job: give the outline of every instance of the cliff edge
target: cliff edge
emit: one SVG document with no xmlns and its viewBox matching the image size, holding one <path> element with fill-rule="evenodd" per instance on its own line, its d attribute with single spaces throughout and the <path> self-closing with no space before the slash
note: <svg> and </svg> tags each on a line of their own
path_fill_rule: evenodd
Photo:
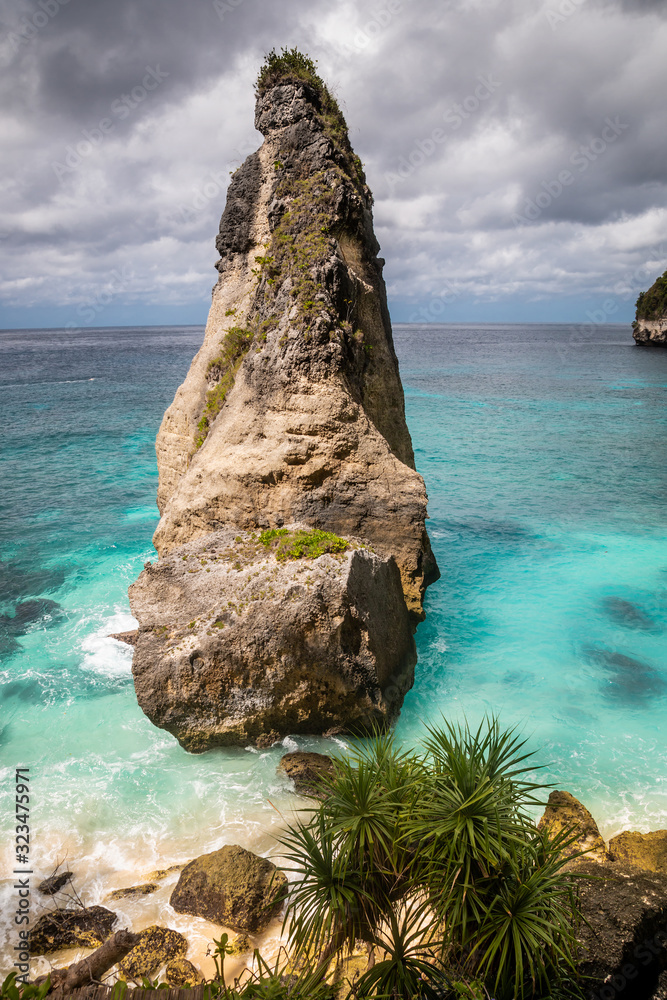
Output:
<svg viewBox="0 0 667 1000">
<path fill-rule="evenodd" d="M 155 643 L 156 627 L 175 636 L 178 600 L 188 604 L 195 619 L 206 620 L 206 657 L 187 643 L 188 655 L 224 671 L 230 664 L 216 622 L 230 581 L 223 576 L 194 600 L 203 615 L 194 615 L 191 588 L 173 568 L 197 550 L 200 565 L 209 549 L 240 565 L 226 536 L 231 525 L 240 539 L 273 532 L 320 532 L 352 547 L 356 555 L 330 594 L 319 588 L 322 628 L 333 635 L 344 620 L 356 622 L 344 653 L 332 638 L 327 671 L 345 662 L 350 691 L 370 697 L 366 722 L 394 717 L 411 682 L 415 658 L 412 631 L 422 617 L 424 588 L 439 575 L 425 528 L 427 498 L 422 477 L 416 472 L 378 252 L 372 221 L 372 198 L 359 160 L 351 148 L 343 115 L 309 59 L 294 51 L 270 54 L 258 78 L 255 124 L 266 140 L 233 175 L 216 243 L 220 259 L 204 341 L 163 420 L 157 438 L 160 522 L 153 539 L 161 561 L 131 588 L 131 606 L 141 625 L 133 667 L 140 705 L 161 726 L 170 712 L 154 710 L 157 670 L 173 704 L 188 700 L 186 743 L 204 750 L 209 729 L 224 743 L 263 733 L 321 731 L 324 725 L 345 726 L 345 713 L 325 704 L 341 694 L 320 694 L 316 711 L 306 698 L 291 712 L 269 710 L 264 679 L 280 661 L 281 698 L 289 685 L 284 662 L 292 655 L 287 640 L 272 648 L 255 644 L 256 668 L 226 682 L 226 690 L 263 690 L 245 729 L 243 697 L 236 698 L 236 723 L 229 723 L 231 701 L 213 699 L 208 708 L 209 723 L 193 727 L 197 697 L 175 658 L 168 674 Z M 400 640 L 394 623 L 385 622 L 390 646 L 373 681 L 368 658 L 360 668 L 361 650 L 381 642 L 382 622 L 369 620 L 364 596 L 357 585 L 363 565 L 368 580 L 384 580 L 387 608 L 405 605 L 406 614 L 396 611 Z M 273 614 L 265 590 L 254 610 L 268 622 Z M 318 612 L 309 604 L 307 630 L 318 631 Z M 349 559 L 327 546 L 315 559 Z M 295 582 L 282 577 L 281 608 Z M 303 656 L 312 682 L 314 647 Z M 293 662 L 291 670 L 308 688 L 308 677 Z M 172 622 L 154 613 L 169 606 Z M 370 601 L 379 616 L 383 601 Z M 351 712 L 360 727 L 362 712 Z"/>
<path fill-rule="evenodd" d="M 633 324 L 633 336 L 637 345 L 642 346 L 658 346 L 667 347 L 667 271 L 658 278 L 648 291 L 640 293 L 637 300 L 636 318 Z"/>
</svg>

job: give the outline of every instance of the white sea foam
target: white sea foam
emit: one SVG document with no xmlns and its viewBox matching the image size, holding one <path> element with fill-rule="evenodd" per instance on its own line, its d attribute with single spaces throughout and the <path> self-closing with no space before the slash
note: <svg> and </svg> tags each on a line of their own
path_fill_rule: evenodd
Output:
<svg viewBox="0 0 667 1000">
<path fill-rule="evenodd" d="M 131 674 L 132 648 L 110 637 L 112 633 L 130 631 L 136 628 L 138 623 L 130 613 L 117 607 L 114 614 L 103 621 L 94 632 L 81 640 L 80 647 L 84 654 L 81 664 L 81 669 L 105 676 L 113 677 Z"/>
</svg>

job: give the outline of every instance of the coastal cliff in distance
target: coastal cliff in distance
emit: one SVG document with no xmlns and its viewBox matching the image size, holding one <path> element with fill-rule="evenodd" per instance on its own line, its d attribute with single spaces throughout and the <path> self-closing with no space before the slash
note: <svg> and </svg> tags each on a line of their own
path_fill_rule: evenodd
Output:
<svg viewBox="0 0 667 1000">
<path fill-rule="evenodd" d="M 291 732 L 356 731 L 393 721 L 412 682 L 416 656 L 412 634 L 423 613 L 424 588 L 439 576 L 425 528 L 427 496 L 414 461 L 371 211 L 372 200 L 359 159 L 351 148 L 343 115 L 309 59 L 295 51 L 270 54 L 258 78 L 255 124 L 266 140 L 233 175 L 216 245 L 221 259 L 204 341 L 163 420 L 157 439 L 160 521 L 154 539 L 159 558 L 130 589 L 131 607 L 140 624 L 133 665 L 138 702 L 154 723 L 169 730 L 189 749 L 273 739 Z"/>
<path fill-rule="evenodd" d="M 658 278 L 649 290 L 640 294 L 637 301 L 636 319 L 633 323 L 633 336 L 637 345 L 642 346 L 658 346 L 667 347 L 667 271 L 662 276 Z"/>
</svg>

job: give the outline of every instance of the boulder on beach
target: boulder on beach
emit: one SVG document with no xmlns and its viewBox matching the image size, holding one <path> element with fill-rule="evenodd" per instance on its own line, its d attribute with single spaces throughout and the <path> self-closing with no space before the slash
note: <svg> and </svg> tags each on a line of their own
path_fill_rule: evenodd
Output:
<svg viewBox="0 0 667 1000">
<path fill-rule="evenodd" d="M 162 966 L 174 959 L 185 956 L 188 946 L 187 938 L 175 930 L 157 925 L 153 925 L 140 932 L 140 942 L 128 953 L 119 966 L 119 972 L 125 980 L 140 979 L 144 976 L 149 977 L 155 975 Z"/>
<path fill-rule="evenodd" d="M 265 929 L 272 918 L 278 914 L 286 891 L 287 879 L 270 860 L 258 856 L 236 845 L 228 845 L 217 851 L 199 857 L 184 868 L 170 899 L 171 906 L 178 912 L 203 917 L 213 922 L 240 932 L 254 933 Z"/>
<path fill-rule="evenodd" d="M 101 906 L 93 906 L 74 909 L 56 910 L 45 913 L 38 919 L 30 933 L 30 954 L 35 955 L 42 955 L 72 947 L 97 948 L 106 940 L 118 918 L 115 913 Z"/>
<path fill-rule="evenodd" d="M 321 797 L 324 793 L 321 779 L 332 776 L 334 772 L 333 760 L 327 755 L 314 752 L 297 751 L 286 754 L 282 757 L 278 765 L 278 770 L 286 775 L 293 783 L 296 791 L 307 796 Z"/>
<path fill-rule="evenodd" d="M 563 852 L 569 856 L 581 851 L 591 852 L 584 856 L 602 861 L 607 858 L 604 840 L 602 838 L 595 820 L 587 808 L 569 792 L 562 790 L 555 790 L 550 793 L 546 809 L 538 824 L 538 830 L 546 829 L 553 838 L 567 829 L 572 831 L 576 838 Z"/>
<path fill-rule="evenodd" d="M 609 853 L 612 860 L 635 866 L 646 871 L 667 873 L 667 830 L 660 830 L 643 834 L 626 830 L 609 841 Z"/>
<path fill-rule="evenodd" d="M 41 882 L 38 886 L 38 890 L 41 894 L 48 895 L 54 895 L 58 892 L 69 882 L 74 878 L 74 873 L 69 871 L 59 873 L 55 873 Z"/>
<path fill-rule="evenodd" d="M 189 961 L 183 957 L 178 957 L 168 962 L 165 971 L 165 981 L 172 987 L 179 988 L 187 985 L 194 986 L 202 982 L 204 978 L 197 968 Z"/>
</svg>

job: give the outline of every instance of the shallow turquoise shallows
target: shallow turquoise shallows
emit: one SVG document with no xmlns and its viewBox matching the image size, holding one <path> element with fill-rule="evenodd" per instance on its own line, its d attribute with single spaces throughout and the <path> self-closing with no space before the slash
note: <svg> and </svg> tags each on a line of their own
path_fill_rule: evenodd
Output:
<svg viewBox="0 0 667 1000">
<path fill-rule="evenodd" d="M 572 791 L 592 809 L 607 836 L 628 827 L 644 830 L 667 826 L 667 663 L 666 418 L 667 351 L 636 348 L 626 327 L 601 327 L 585 338 L 565 326 L 398 326 L 395 333 L 418 469 L 425 477 L 430 499 L 430 533 L 443 578 L 427 592 L 427 619 L 417 632 L 419 659 L 414 689 L 408 695 L 396 732 L 407 744 L 419 740 L 424 722 L 497 714 L 505 725 L 518 725 L 538 753 L 546 779 Z M 40 872 L 64 857 L 88 877 L 89 901 L 99 901 L 116 871 L 138 872 L 231 842 L 270 851 L 272 832 L 293 799 L 274 767 L 285 747 L 336 748 L 332 741 L 298 738 L 270 751 L 228 750 L 188 756 L 168 734 L 154 728 L 136 705 L 130 674 L 131 650 L 106 636 L 131 627 L 126 588 L 153 554 L 151 536 L 157 522 L 154 441 L 159 422 L 202 339 L 202 328 L 1 332 L 0 599 L 0 743 L 2 875 L 13 867 L 13 775 L 16 765 L 31 766 L 33 859 Z M 6 955 L 13 933 L 8 915 L 0 918 L 0 954 Z M 0 892 L 0 909 L 6 914 L 12 890 L 6 881 Z"/>
</svg>

